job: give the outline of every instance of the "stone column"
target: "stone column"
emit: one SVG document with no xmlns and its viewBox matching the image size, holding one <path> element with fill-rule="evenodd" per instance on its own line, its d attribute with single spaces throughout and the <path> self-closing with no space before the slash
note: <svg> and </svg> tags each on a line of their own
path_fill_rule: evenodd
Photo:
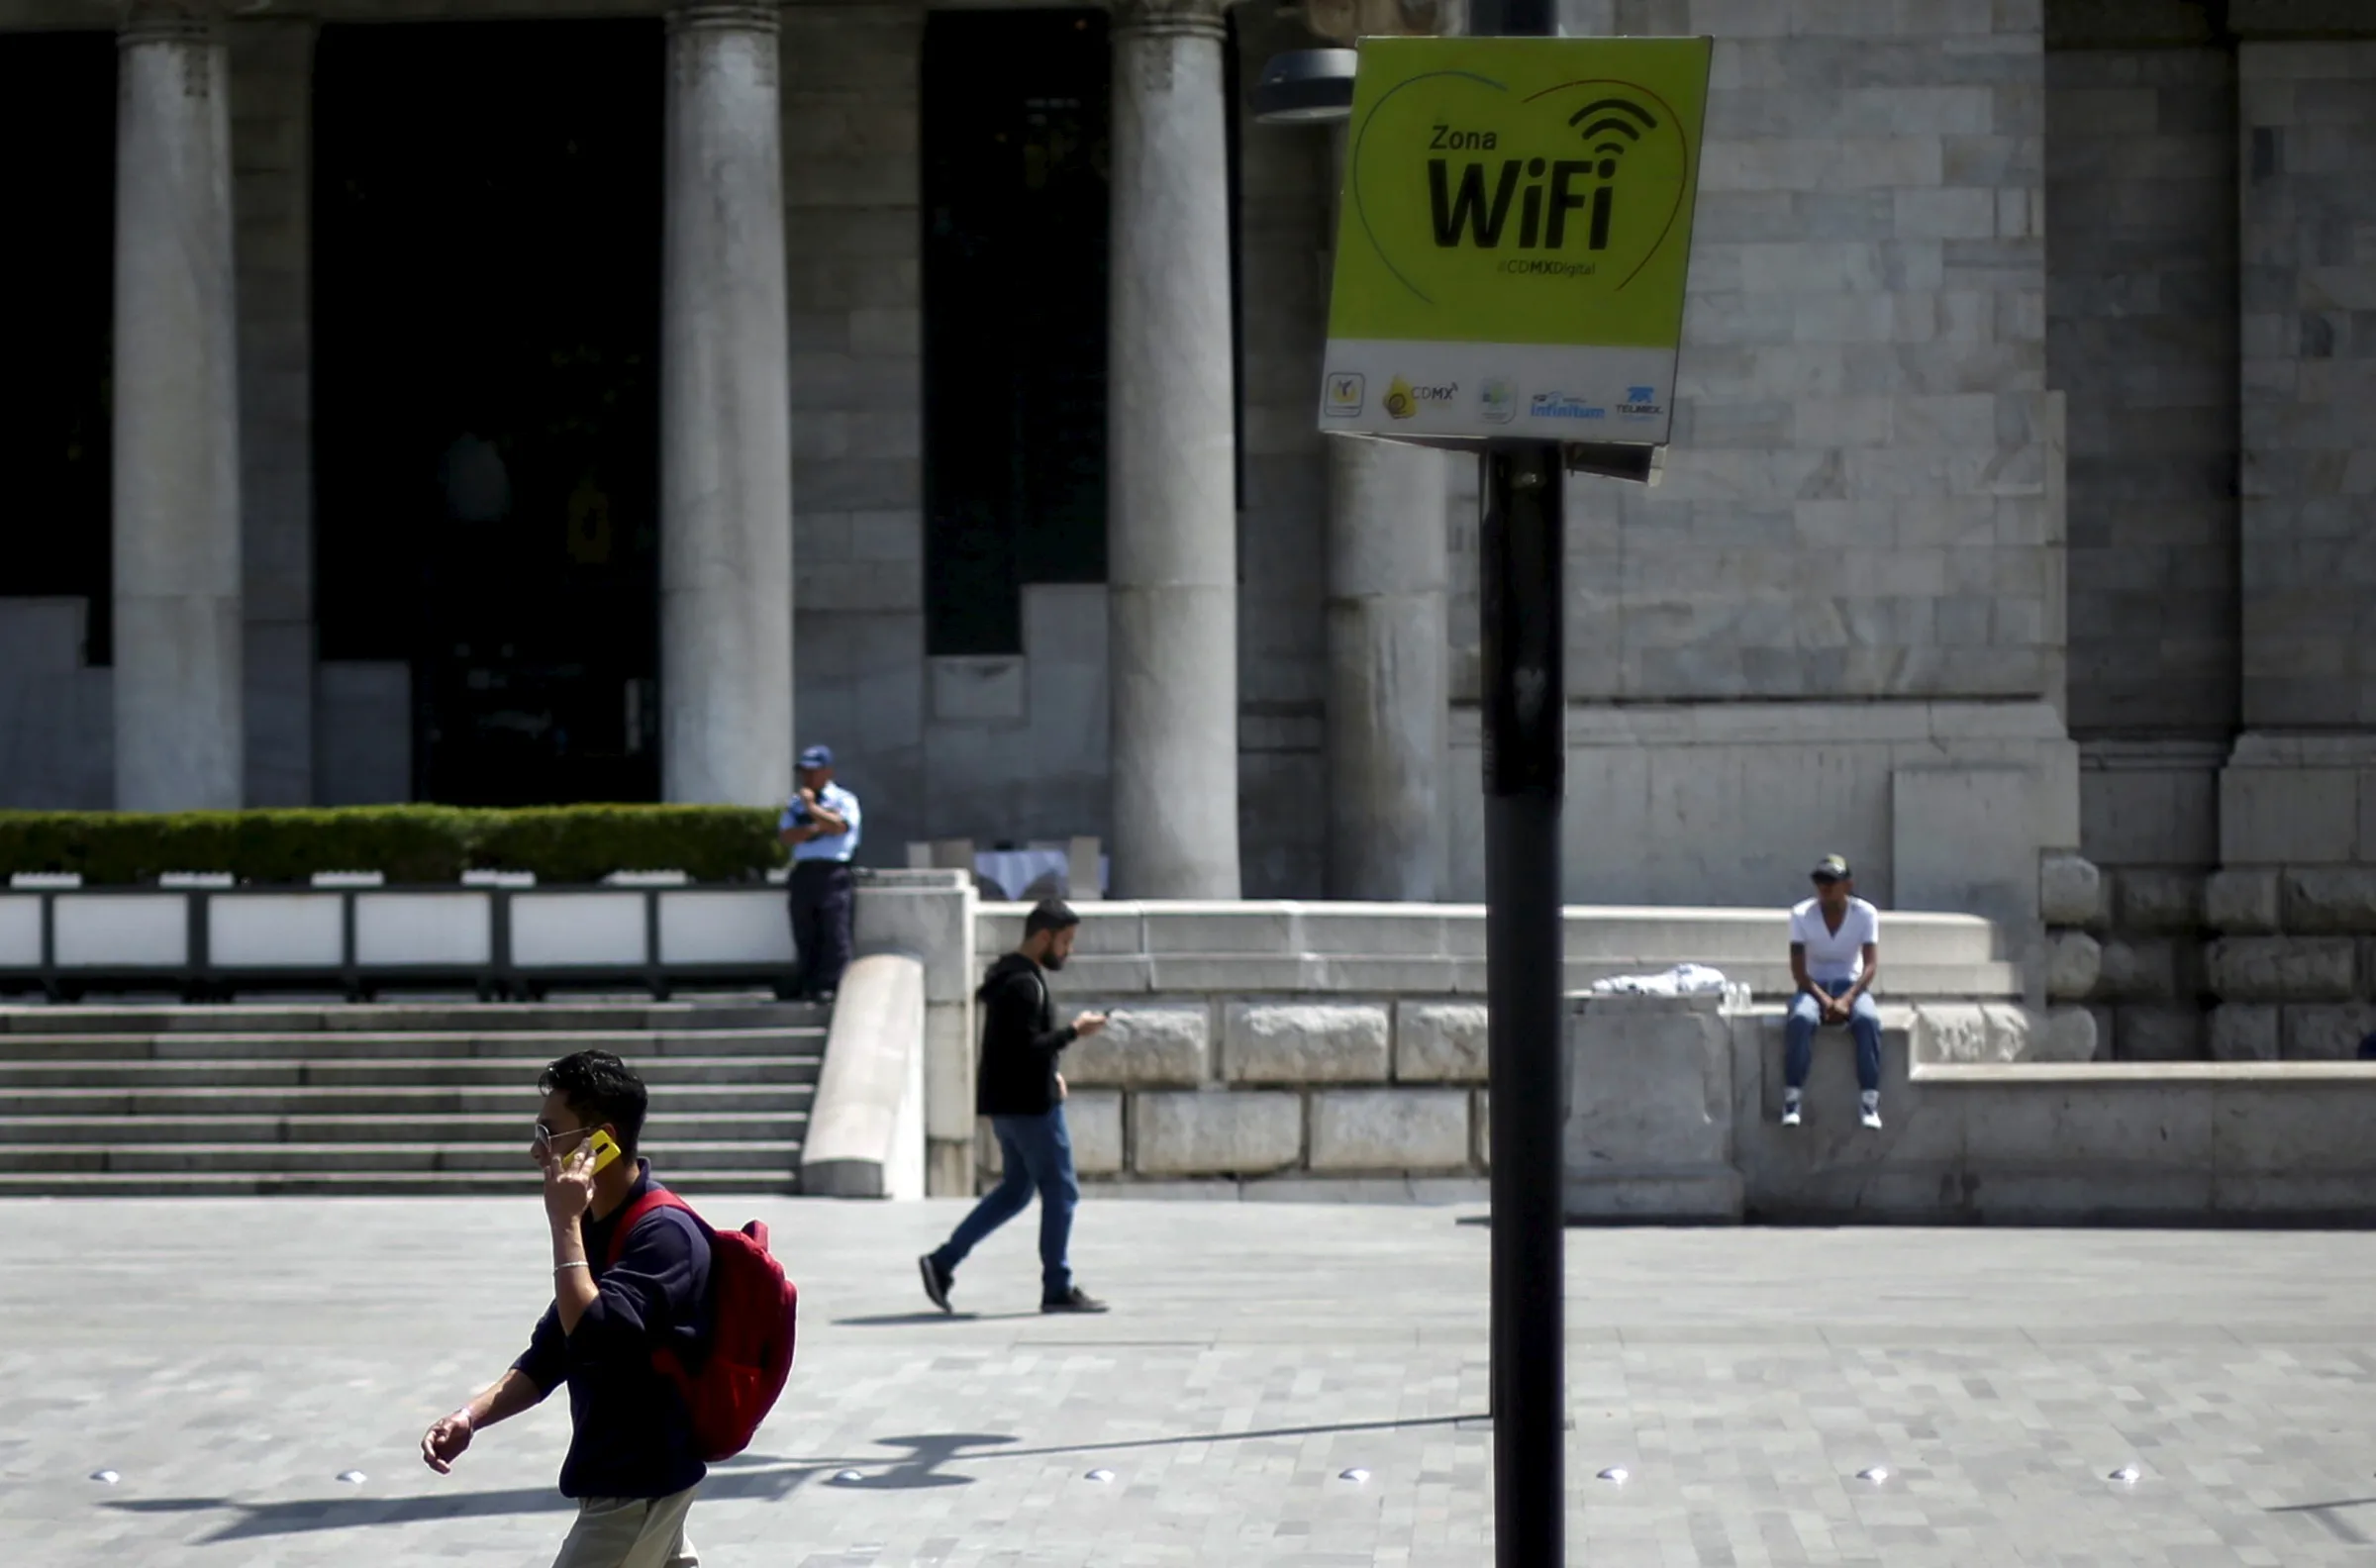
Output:
<svg viewBox="0 0 2376 1568">
<path fill-rule="evenodd" d="M 670 802 L 764 804 L 789 796 L 794 748 L 790 421 L 777 14 L 771 5 L 687 6 L 669 13 L 661 424 L 663 789 Z"/>
<path fill-rule="evenodd" d="M 1377 441 L 1329 437 L 1327 746 L 1329 806 L 1328 892 L 1333 899 L 1430 901 L 1437 897 L 1441 860 L 1439 786 L 1446 762 L 1446 485 L 1440 452 Z M 1344 134 L 1334 132 L 1336 190 L 1342 187 Z"/>
<path fill-rule="evenodd" d="M 1239 894 L 1234 376 L 1224 78 L 1224 0 L 1117 0 L 1112 29 L 1114 59 L 1109 393 L 1109 572 L 1114 892 L 1121 897 L 1233 900 Z"/>
<path fill-rule="evenodd" d="M 228 57 L 219 37 L 201 17 L 135 14 L 121 35 L 117 167 L 113 442 L 114 709 L 117 806 L 125 810 L 236 809 L 242 804 L 244 771 L 242 529 Z"/>
</svg>

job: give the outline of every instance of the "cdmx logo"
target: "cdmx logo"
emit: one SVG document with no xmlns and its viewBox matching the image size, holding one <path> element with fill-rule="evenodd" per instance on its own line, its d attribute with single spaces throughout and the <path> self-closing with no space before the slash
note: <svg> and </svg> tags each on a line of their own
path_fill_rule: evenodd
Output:
<svg viewBox="0 0 2376 1568">
<path fill-rule="evenodd" d="M 1392 378 L 1381 404 L 1389 416 L 1398 421 L 1413 419 L 1423 406 L 1449 404 L 1458 396 L 1458 382 L 1436 385 L 1414 385 L 1403 376 L 1397 375 Z"/>
<path fill-rule="evenodd" d="M 1578 132 L 1586 156 L 1504 158 L 1491 176 L 1485 159 L 1466 159 L 1455 176 L 1448 157 L 1430 157 L 1428 171 L 1436 245 L 1446 249 L 1469 244 L 1486 250 L 1500 247 L 1509 230 L 1513 207 L 1517 209 L 1516 248 L 1561 250 L 1569 244 L 1572 214 L 1582 214 L 1586 250 L 1596 252 L 1609 249 L 1618 181 L 1628 153 L 1662 123 L 1650 109 L 1629 97 L 1604 96 L 1587 103 L 1567 118 L 1569 128 Z M 1434 127 L 1430 149 L 1490 151 L 1498 148 L 1499 135 L 1492 131 L 1463 131 L 1444 124 Z"/>
</svg>

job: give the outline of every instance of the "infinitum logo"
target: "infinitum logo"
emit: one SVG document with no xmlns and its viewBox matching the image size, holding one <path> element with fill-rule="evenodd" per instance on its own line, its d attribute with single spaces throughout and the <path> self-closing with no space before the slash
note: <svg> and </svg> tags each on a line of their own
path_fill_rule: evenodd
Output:
<svg viewBox="0 0 2376 1568">
<path fill-rule="evenodd" d="M 1423 407 L 1449 404 L 1456 398 L 1459 390 L 1457 382 L 1436 385 L 1414 385 L 1398 374 L 1390 382 L 1384 401 L 1385 411 L 1396 420 L 1413 419 Z"/>
<path fill-rule="evenodd" d="M 1560 393 L 1534 394 L 1531 401 L 1529 415 L 1530 419 L 1586 420 L 1606 420 L 1609 412 L 1606 408 Z"/>
</svg>

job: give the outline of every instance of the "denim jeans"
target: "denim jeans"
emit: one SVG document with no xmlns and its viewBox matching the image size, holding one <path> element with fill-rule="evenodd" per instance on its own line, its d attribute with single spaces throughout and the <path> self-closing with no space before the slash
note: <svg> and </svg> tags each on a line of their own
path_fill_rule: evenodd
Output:
<svg viewBox="0 0 2376 1568">
<path fill-rule="evenodd" d="M 1809 1072 L 1814 1034 L 1822 1020 L 1816 998 L 1803 992 L 1794 999 L 1786 1023 L 1786 1086 L 1792 1090 L 1803 1089 Z M 1869 1092 L 1878 1092 L 1881 1068 L 1880 1024 L 1877 1007 L 1869 994 L 1861 994 L 1855 1000 L 1847 1026 L 1856 1042 L 1859 1089 Z M 1849 988 L 1851 981 L 1817 981 L 1813 984 L 1834 999 Z"/>
<path fill-rule="evenodd" d="M 1073 1286 L 1067 1259 L 1068 1237 L 1079 1193 L 1063 1107 L 1059 1105 L 1042 1116 L 993 1116 L 992 1127 L 1000 1144 L 1003 1174 L 1001 1184 L 985 1195 L 933 1257 L 942 1272 L 951 1274 L 975 1246 L 1028 1207 L 1036 1190 L 1041 1203 L 1040 1233 L 1043 1301 L 1064 1297 Z"/>
</svg>

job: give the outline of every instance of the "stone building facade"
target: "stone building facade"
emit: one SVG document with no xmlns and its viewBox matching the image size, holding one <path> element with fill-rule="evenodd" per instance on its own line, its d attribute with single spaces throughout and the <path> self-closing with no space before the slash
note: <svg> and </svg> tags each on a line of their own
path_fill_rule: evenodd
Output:
<svg viewBox="0 0 2376 1568">
<path fill-rule="evenodd" d="M 1566 886 L 1577 902 L 1733 904 L 1785 900 L 1818 847 L 1845 851 L 1882 902 L 2090 927 L 2103 1048 L 2124 1057 L 2331 1052 L 2376 984 L 2376 675 L 2363 665 L 2376 596 L 2376 16 L 2334 0 L 1564 0 L 1571 35 L 1707 32 L 1718 39 L 1673 445 L 1656 489 L 1570 481 Z M 944 440 L 934 373 L 982 324 L 934 305 L 935 160 L 951 134 L 925 85 L 956 16 L 994 40 L 998 13 L 883 1 L 684 8 L 596 0 L 567 14 L 644 18 L 670 84 L 657 128 L 657 688 L 644 696 L 657 795 L 761 800 L 782 789 L 794 738 L 830 740 L 868 806 L 869 857 L 897 862 L 905 840 L 1105 837 L 1126 896 L 1476 898 L 1482 889 L 1473 465 L 1433 454 L 1360 458 L 1315 432 L 1335 156 L 1328 133 L 1255 124 L 1244 89 L 1267 57 L 1331 31 L 1430 30 L 1458 21 L 1437 5 L 1278 6 L 1140 0 L 1074 17 L 1105 32 L 1103 181 L 1102 562 L 1016 569 L 1007 641 L 948 644 Z M 320 74 L 333 34 L 442 17 L 571 27 L 540 0 L 324 0 L 217 15 L 0 0 L 0 63 L 35 31 L 118 30 L 113 576 L 101 590 L 0 595 L 0 804 L 80 807 L 331 803 L 422 794 L 421 664 L 339 655 L 323 577 L 322 315 Z M 2038 856 L 2075 850 L 2107 872 L 2099 907 L 2040 911 Z M 113 631 L 103 664 L 86 655 L 99 597 Z"/>
</svg>

